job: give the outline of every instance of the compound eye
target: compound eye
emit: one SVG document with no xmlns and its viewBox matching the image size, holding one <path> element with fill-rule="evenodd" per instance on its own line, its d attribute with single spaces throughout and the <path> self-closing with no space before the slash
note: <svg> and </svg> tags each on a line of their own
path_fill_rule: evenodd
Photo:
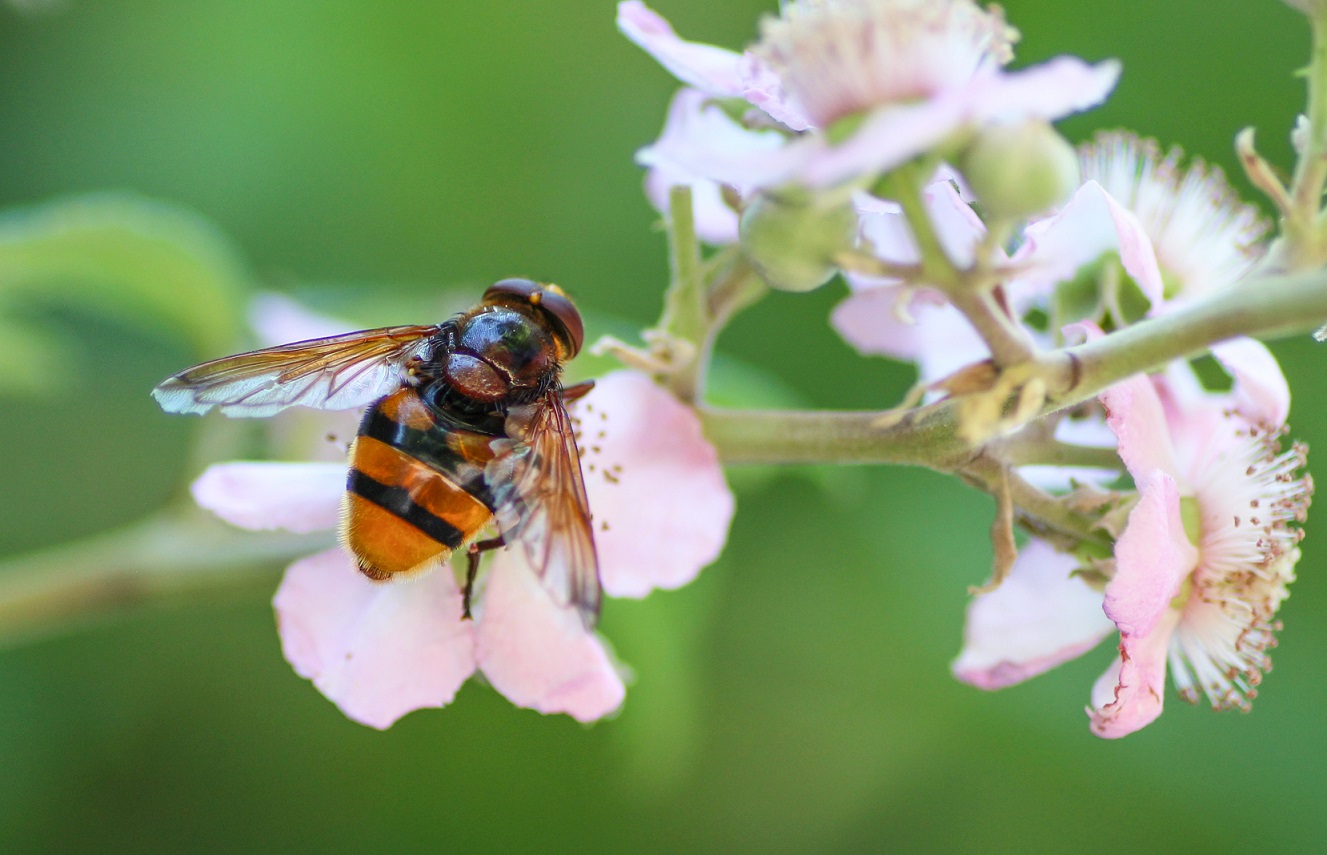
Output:
<svg viewBox="0 0 1327 855">
<path fill-rule="evenodd" d="M 517 298 L 520 302 L 530 302 L 531 295 L 541 290 L 543 286 L 532 280 L 521 278 L 512 278 L 499 281 L 486 290 L 483 298 L 484 302 L 488 302 L 494 297 L 503 295 Z"/>
<path fill-rule="evenodd" d="M 538 283 L 530 279 L 515 278 L 498 281 L 484 293 L 484 301 L 488 302 L 495 298 L 511 298 L 540 307 L 560 325 L 570 347 L 569 358 L 575 356 L 582 347 L 584 338 L 584 325 L 580 314 L 568 296 L 556 285 Z"/>
<path fill-rule="evenodd" d="M 584 326 L 580 313 L 567 295 L 557 286 L 549 285 L 544 287 L 538 296 L 531 299 L 538 305 L 554 317 L 562 326 L 567 335 L 571 350 L 570 357 L 574 357 L 582 348 L 584 337 Z"/>
</svg>

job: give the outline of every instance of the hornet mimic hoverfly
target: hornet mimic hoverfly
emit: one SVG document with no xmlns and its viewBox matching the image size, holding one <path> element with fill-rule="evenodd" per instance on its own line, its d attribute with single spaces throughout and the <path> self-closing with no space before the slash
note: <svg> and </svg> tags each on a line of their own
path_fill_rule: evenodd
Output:
<svg viewBox="0 0 1327 855">
<path fill-rule="evenodd" d="M 151 394 L 168 413 L 202 413 L 215 408 L 227 416 L 266 417 L 294 405 L 336 410 L 368 406 L 351 449 L 340 536 L 365 576 L 380 581 L 420 573 L 444 564 L 456 550 L 466 549 L 468 563 L 463 599 L 466 618 L 481 553 L 519 540 L 556 601 L 577 608 L 587 628 L 597 621 L 601 596 L 596 552 L 574 428 L 564 404 L 589 392 L 591 383 L 562 388 L 560 367 L 582 348 L 584 333 L 581 315 L 560 287 L 524 279 L 506 279 L 491 286 L 475 308 L 437 325 L 386 327 L 293 343 L 218 359 L 185 370 L 160 383 Z M 499 536 L 481 541 L 478 536 L 495 521 Z"/>
</svg>

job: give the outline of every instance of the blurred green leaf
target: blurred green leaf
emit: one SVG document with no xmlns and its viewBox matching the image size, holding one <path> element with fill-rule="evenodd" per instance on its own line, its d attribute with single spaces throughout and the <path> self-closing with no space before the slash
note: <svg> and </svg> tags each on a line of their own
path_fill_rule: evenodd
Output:
<svg viewBox="0 0 1327 855">
<path fill-rule="evenodd" d="M 0 219 L 0 318 L 23 305 L 72 306 L 101 313 L 136 324 L 146 324 L 184 337 L 200 355 L 215 356 L 232 349 L 243 333 L 245 302 L 250 288 L 249 277 L 237 252 L 215 227 L 187 208 L 124 194 L 100 194 L 60 200 L 34 208 L 14 211 Z M 12 319 L 5 327 L 5 345 L 0 354 L 0 383 L 24 388 L 49 361 L 37 332 L 16 330 Z"/>
</svg>

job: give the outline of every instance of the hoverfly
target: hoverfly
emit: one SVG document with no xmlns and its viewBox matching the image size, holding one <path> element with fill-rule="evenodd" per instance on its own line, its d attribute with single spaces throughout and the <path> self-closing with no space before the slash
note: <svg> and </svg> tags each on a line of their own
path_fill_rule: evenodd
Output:
<svg viewBox="0 0 1327 855">
<path fill-rule="evenodd" d="M 368 407 L 351 447 L 340 537 L 362 572 L 376 582 L 417 574 L 443 565 L 459 549 L 468 551 L 462 615 L 468 619 L 480 554 L 519 540 L 556 602 L 576 608 L 588 629 L 597 621 L 601 597 L 597 558 L 574 429 L 564 404 L 589 392 L 592 382 L 562 388 L 560 367 L 581 349 L 585 332 L 580 314 L 560 287 L 524 279 L 505 279 L 489 287 L 476 307 L 437 325 L 387 327 L 292 343 L 205 362 L 166 379 L 151 394 L 167 412 L 202 414 L 214 408 L 231 417 L 267 417 L 294 405 L 333 410 Z M 481 541 L 477 537 L 496 521 L 499 536 Z"/>
</svg>

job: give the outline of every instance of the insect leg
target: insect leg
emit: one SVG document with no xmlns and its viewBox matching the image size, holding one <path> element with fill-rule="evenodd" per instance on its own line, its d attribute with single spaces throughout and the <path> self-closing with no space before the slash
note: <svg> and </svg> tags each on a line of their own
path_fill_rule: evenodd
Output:
<svg viewBox="0 0 1327 855">
<path fill-rule="evenodd" d="M 481 555 L 485 552 L 500 548 L 506 545 L 506 540 L 501 536 L 471 543 L 467 551 L 467 567 L 466 578 L 463 593 L 463 609 L 462 620 L 471 620 L 471 607 L 473 587 L 479 565 Z"/>
<path fill-rule="evenodd" d="M 595 387 L 595 380 L 588 380 L 563 388 L 561 395 L 564 402 L 571 402 L 583 397 L 587 394 Z"/>
</svg>

